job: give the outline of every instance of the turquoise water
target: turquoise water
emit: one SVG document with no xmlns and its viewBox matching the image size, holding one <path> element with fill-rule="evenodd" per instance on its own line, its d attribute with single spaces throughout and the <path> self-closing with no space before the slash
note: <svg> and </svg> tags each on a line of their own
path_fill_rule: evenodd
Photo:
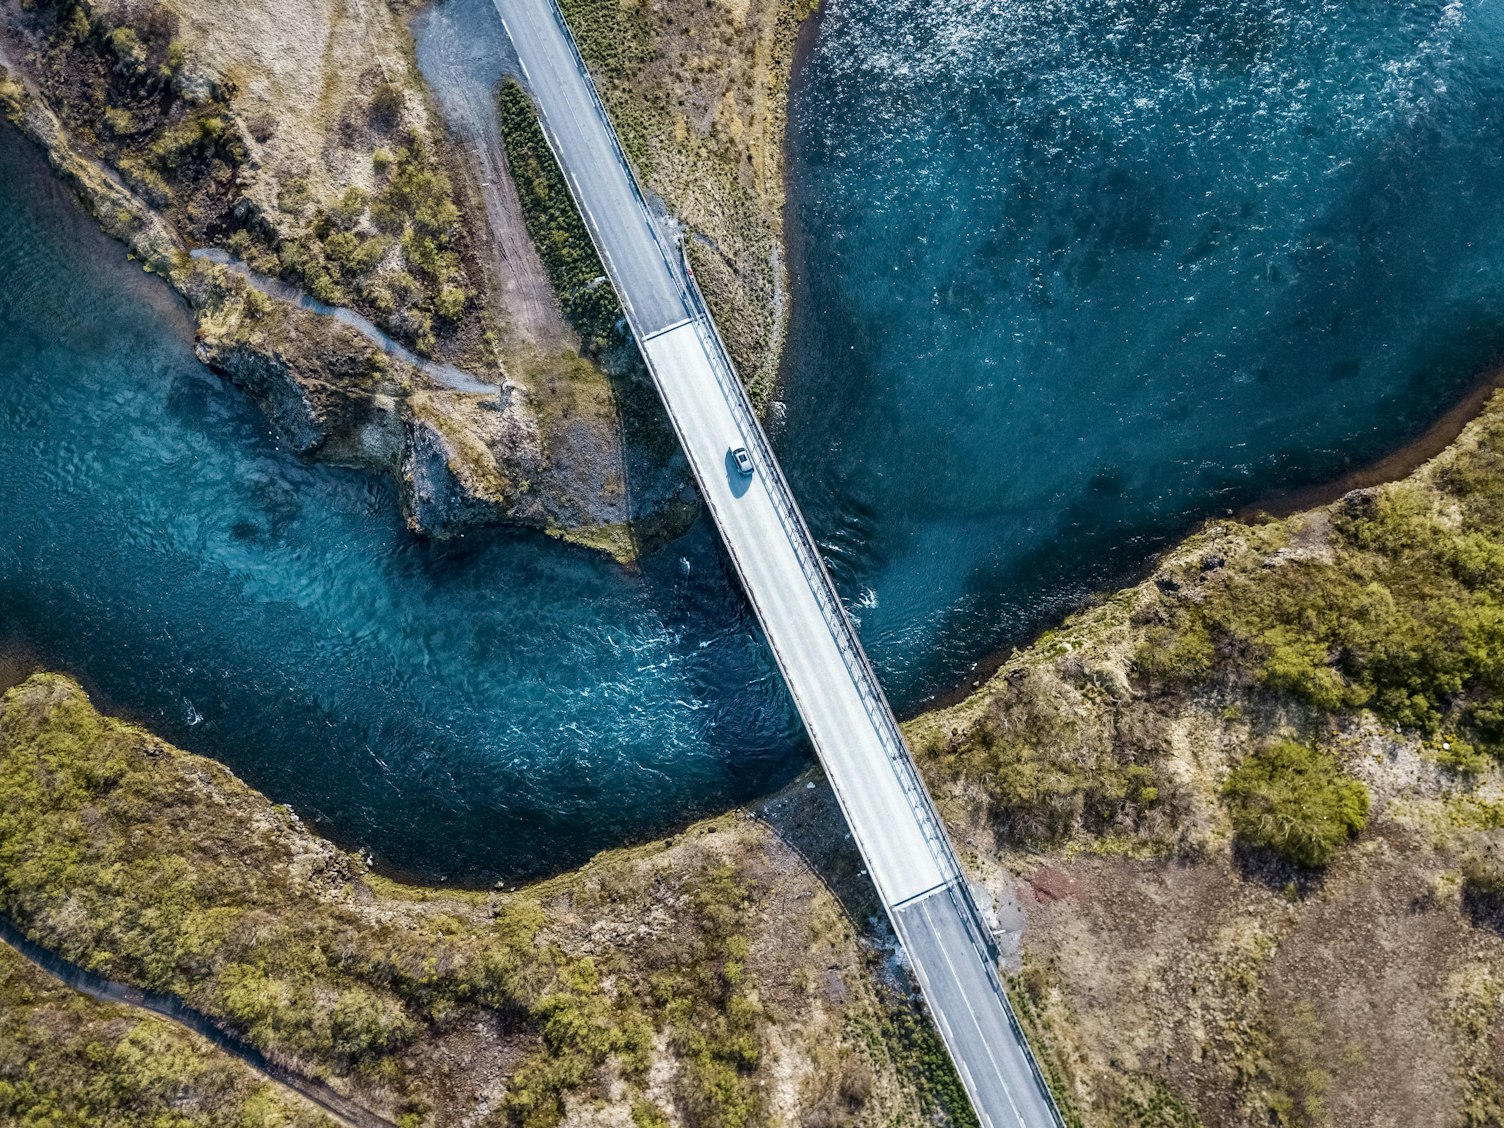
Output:
<svg viewBox="0 0 1504 1128">
<path fill-rule="evenodd" d="M 778 445 L 896 704 L 910 709 L 984 655 L 1136 566 L 1190 523 L 1280 486 L 1313 481 L 1397 445 L 1436 415 L 1504 346 L 1504 76 L 1495 76 L 1504 13 L 1471 4 L 1083 3 L 831 0 L 794 111 L 796 317 Z M 14 133 L 0 127 L 0 644 L 78 672 L 100 697 L 190 748 L 216 756 L 326 831 L 403 868 L 477 880 L 539 872 L 772 786 L 806 762 L 797 724 L 712 533 L 703 523 L 636 573 L 538 536 L 496 533 L 440 547 L 406 536 L 389 486 L 364 474 L 304 464 L 280 448 L 253 407 L 194 362 L 187 314 L 80 214 Z"/>
<path fill-rule="evenodd" d="M 1386 452 L 1426 426 L 1504 347 L 1504 9 L 1479 2 L 1304 3 L 1281 0 L 831 0 L 794 107 L 796 320 L 781 448 L 816 535 L 826 544 L 885 683 L 906 703 L 954 683 L 979 656 L 1119 578 L 1193 523 L 1285 486 L 1316 481 Z"/>
<path fill-rule="evenodd" d="M 772 785 L 803 763 L 796 721 L 709 530 L 702 527 L 632 575 L 592 554 L 534 536 L 478 536 L 448 547 L 417 542 L 403 531 L 391 489 L 368 474 L 306 465 L 276 444 L 256 410 L 193 359 L 191 322 L 163 285 L 140 274 L 49 179 L 34 151 L 0 128 L 0 264 L 7 294 L 0 313 L 0 646 L 24 644 L 38 657 L 84 675 L 90 688 L 186 747 L 215 755 L 311 822 L 406 869 L 479 878 L 541 871 Z"/>
</svg>

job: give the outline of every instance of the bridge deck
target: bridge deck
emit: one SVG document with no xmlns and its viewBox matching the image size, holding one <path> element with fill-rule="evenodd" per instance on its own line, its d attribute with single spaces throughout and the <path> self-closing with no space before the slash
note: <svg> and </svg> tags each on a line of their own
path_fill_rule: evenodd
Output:
<svg viewBox="0 0 1504 1128">
<path fill-rule="evenodd" d="M 686 280 L 640 195 L 552 0 L 495 0 L 537 103 L 544 129 L 607 268 L 700 487 L 771 646 L 824 768 L 981 1121 L 990 1128 L 1052 1128 L 1058 1121 L 997 977 L 987 937 L 957 862 L 867 660 L 697 291 Z M 751 451 L 756 471 L 750 479 L 738 475 L 728 456 L 736 445 Z"/>
</svg>

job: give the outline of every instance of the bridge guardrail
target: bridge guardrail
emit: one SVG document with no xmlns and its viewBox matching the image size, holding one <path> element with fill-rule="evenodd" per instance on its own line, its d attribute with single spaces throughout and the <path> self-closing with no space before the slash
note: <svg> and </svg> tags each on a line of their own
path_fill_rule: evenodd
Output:
<svg viewBox="0 0 1504 1128">
<path fill-rule="evenodd" d="M 723 393 L 757 451 L 779 519 L 816 597 L 824 621 L 844 661 L 941 873 L 946 876 L 947 893 L 958 901 L 971 942 L 982 957 L 986 973 L 1058 1126 L 1065 1122 L 999 977 L 997 944 L 975 900 L 962 867 L 898 727 L 898 723 L 832 579 L 743 386 L 690 266 L 682 237 L 678 242 L 678 256 L 671 254 L 631 164 L 614 129 L 607 128 L 608 138 L 686 307 Z M 548 5 L 602 122 L 612 121 L 557 0 Z M 545 114 L 538 108 L 546 140 L 568 183 L 593 239 L 600 244 L 598 229 L 564 161 Z M 629 300 L 618 288 L 628 323 L 639 342 L 643 339 Z M 602 257 L 609 273 L 608 255 Z"/>
</svg>

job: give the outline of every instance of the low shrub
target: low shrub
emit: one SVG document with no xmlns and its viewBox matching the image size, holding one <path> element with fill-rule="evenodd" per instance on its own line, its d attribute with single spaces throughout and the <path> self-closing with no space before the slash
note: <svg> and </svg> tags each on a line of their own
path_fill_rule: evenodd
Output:
<svg viewBox="0 0 1504 1128">
<path fill-rule="evenodd" d="M 1469 854 L 1463 865 L 1461 894 L 1464 909 L 1475 924 L 1489 925 L 1504 931 L 1504 853 L 1496 842 Z"/>
<path fill-rule="evenodd" d="M 986 790 L 999 833 L 1010 840 L 1044 844 L 1061 840 L 1078 832 L 1131 834 L 1152 832 L 1167 804 L 1174 805 L 1177 791 L 1162 769 L 1163 737 L 1146 718 L 1121 715 L 1111 729 L 1084 724 L 1063 701 L 1057 682 L 1035 675 L 1010 688 L 988 713 L 940 744 L 942 769 L 977 779 Z"/>
<path fill-rule="evenodd" d="M 1135 671 L 1150 681 L 1187 684 L 1255 682 L 1259 687 L 1329 714 L 1368 708 L 1384 721 L 1430 737 L 1451 730 L 1481 753 L 1504 759 L 1504 455 L 1504 412 L 1490 408 L 1481 444 L 1458 451 L 1429 484 L 1409 482 L 1353 493 L 1334 509 L 1321 551 L 1296 553 L 1253 547 L 1182 606 L 1170 605 L 1168 623 L 1146 627 L 1135 653 Z"/>
<path fill-rule="evenodd" d="M 1231 773 L 1223 788 L 1236 837 L 1247 845 L 1271 851 L 1290 862 L 1308 868 L 1322 867 L 1331 859 L 1337 850 L 1366 826 L 1370 798 L 1363 783 L 1344 774 L 1329 751 L 1282 739 L 1245 758 Z"/>
</svg>

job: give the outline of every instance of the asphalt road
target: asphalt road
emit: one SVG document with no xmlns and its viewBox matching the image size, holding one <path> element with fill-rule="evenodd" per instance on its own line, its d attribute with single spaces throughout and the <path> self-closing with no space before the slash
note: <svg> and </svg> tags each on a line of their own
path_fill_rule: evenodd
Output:
<svg viewBox="0 0 1504 1128">
<path fill-rule="evenodd" d="M 987 1128 L 1054 1128 L 1057 1118 L 995 973 L 983 930 L 962 874 L 880 689 L 739 382 L 695 292 L 685 286 L 679 260 L 640 196 L 551 0 L 494 0 L 517 52 L 551 144 L 590 228 L 701 489 L 768 639 L 857 843 L 980 1119 Z M 738 445 L 750 450 L 756 470 L 750 479 L 737 473 L 729 454 Z"/>
<path fill-rule="evenodd" d="M 513 43 L 527 82 L 541 111 L 545 129 L 639 341 L 687 317 L 686 296 L 646 213 L 616 142 L 557 17 L 552 0 L 497 0 L 496 6 Z"/>
</svg>

